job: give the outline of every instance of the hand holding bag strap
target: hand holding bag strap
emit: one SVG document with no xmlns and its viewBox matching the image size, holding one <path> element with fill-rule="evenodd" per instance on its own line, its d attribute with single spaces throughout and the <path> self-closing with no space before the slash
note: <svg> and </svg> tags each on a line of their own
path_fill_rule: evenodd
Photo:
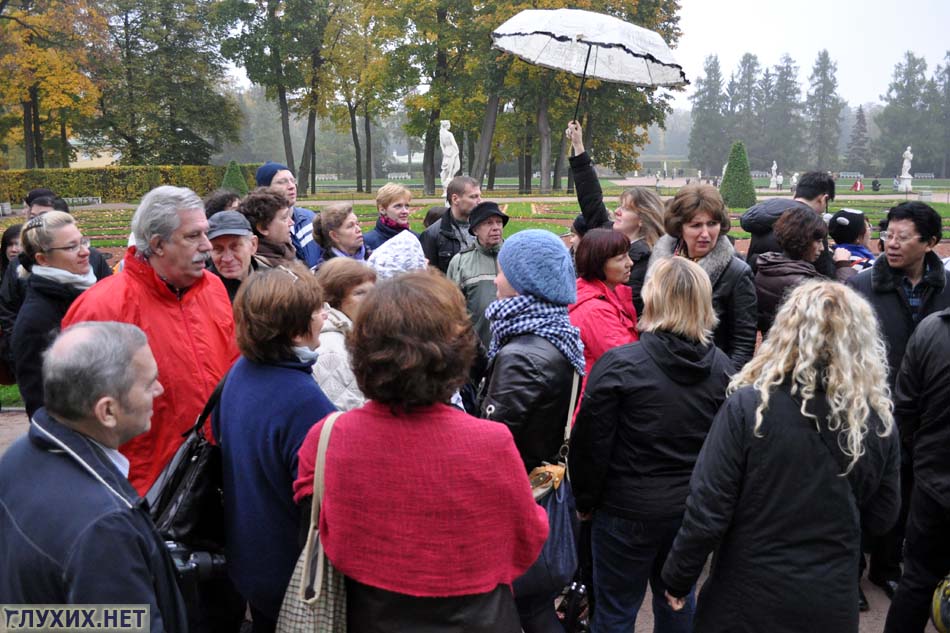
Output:
<svg viewBox="0 0 950 633">
<path fill-rule="evenodd" d="M 311 509 L 310 528 L 304 554 L 305 566 L 305 574 L 309 575 L 309 570 L 314 569 L 313 579 L 305 577 L 300 588 L 301 592 L 300 597 L 303 601 L 311 604 L 315 602 L 320 595 L 322 589 L 323 571 L 325 563 L 325 552 L 319 541 L 319 515 L 325 487 L 325 464 L 327 448 L 334 424 L 343 412 L 337 411 L 332 413 L 325 419 L 320 435 L 315 466 Z M 308 597 L 308 590 L 311 586 L 314 593 Z M 316 554 L 316 566 L 310 564 Z"/>
</svg>

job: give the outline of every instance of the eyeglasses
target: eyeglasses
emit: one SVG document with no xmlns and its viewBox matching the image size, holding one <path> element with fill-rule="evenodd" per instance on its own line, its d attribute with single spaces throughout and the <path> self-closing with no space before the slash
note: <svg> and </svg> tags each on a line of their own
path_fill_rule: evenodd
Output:
<svg viewBox="0 0 950 633">
<path fill-rule="evenodd" d="M 271 184 L 274 185 L 288 185 L 293 184 L 295 185 L 297 181 L 294 177 L 285 177 L 277 180 L 273 180 Z"/>
<path fill-rule="evenodd" d="M 88 238 L 82 237 L 78 243 L 60 247 L 50 247 L 44 250 L 44 252 L 56 251 L 58 250 L 73 254 L 77 253 L 81 249 L 88 249 L 90 245 L 90 241 Z"/>
<path fill-rule="evenodd" d="M 890 241 L 900 244 L 904 244 L 915 240 L 919 241 L 921 239 L 919 235 L 900 235 L 887 231 L 880 231 L 880 240 L 885 242 Z"/>
</svg>

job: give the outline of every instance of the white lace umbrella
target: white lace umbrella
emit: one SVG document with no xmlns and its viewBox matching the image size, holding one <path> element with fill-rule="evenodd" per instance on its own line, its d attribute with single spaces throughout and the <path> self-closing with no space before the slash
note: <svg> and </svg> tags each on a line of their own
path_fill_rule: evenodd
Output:
<svg viewBox="0 0 950 633">
<path fill-rule="evenodd" d="M 669 47 L 657 33 L 608 15 L 573 9 L 539 10 L 524 10 L 508 20 L 492 33 L 493 42 L 495 47 L 518 56 L 530 63 L 549 68 L 566 71 L 581 76 L 581 93 L 587 76 L 606 81 L 629 84 L 644 87 L 675 87 L 689 84 L 682 68 L 675 60 Z"/>
</svg>

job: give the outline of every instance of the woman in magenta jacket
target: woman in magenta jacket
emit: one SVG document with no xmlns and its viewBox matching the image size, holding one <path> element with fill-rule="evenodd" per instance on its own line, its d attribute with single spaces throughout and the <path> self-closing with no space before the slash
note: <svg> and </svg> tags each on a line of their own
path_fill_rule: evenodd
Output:
<svg viewBox="0 0 950 633">
<path fill-rule="evenodd" d="M 632 291 L 626 283 L 630 276 L 633 263 L 628 254 L 630 241 L 622 233 L 608 229 L 593 229 L 586 233 L 579 243 L 575 255 L 575 263 L 577 271 L 577 302 L 569 307 L 569 316 L 572 324 L 580 329 L 584 349 L 586 376 L 603 353 L 612 348 L 637 341 L 637 315 L 633 305 Z"/>
</svg>

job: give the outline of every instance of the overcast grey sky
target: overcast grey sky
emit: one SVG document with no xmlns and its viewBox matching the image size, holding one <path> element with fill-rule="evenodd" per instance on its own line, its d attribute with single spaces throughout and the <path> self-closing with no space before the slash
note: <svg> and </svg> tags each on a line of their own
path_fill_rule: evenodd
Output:
<svg viewBox="0 0 950 633">
<path fill-rule="evenodd" d="M 737 68 L 739 59 L 746 51 L 757 55 L 762 66 L 775 66 L 785 52 L 790 54 L 799 67 L 799 78 L 804 90 L 818 52 L 825 47 L 837 65 L 838 93 L 853 106 L 868 102 L 877 102 L 886 92 L 895 66 L 908 49 L 927 60 L 929 76 L 950 48 L 950 0 L 803 0 L 780 2 L 773 0 L 681 0 L 680 25 L 683 34 L 674 53 L 692 83 L 701 74 L 705 57 L 717 53 L 725 80 Z M 687 97 L 694 89 L 690 85 L 685 93 L 676 93 L 674 107 L 684 109 L 692 107 Z"/>
</svg>

